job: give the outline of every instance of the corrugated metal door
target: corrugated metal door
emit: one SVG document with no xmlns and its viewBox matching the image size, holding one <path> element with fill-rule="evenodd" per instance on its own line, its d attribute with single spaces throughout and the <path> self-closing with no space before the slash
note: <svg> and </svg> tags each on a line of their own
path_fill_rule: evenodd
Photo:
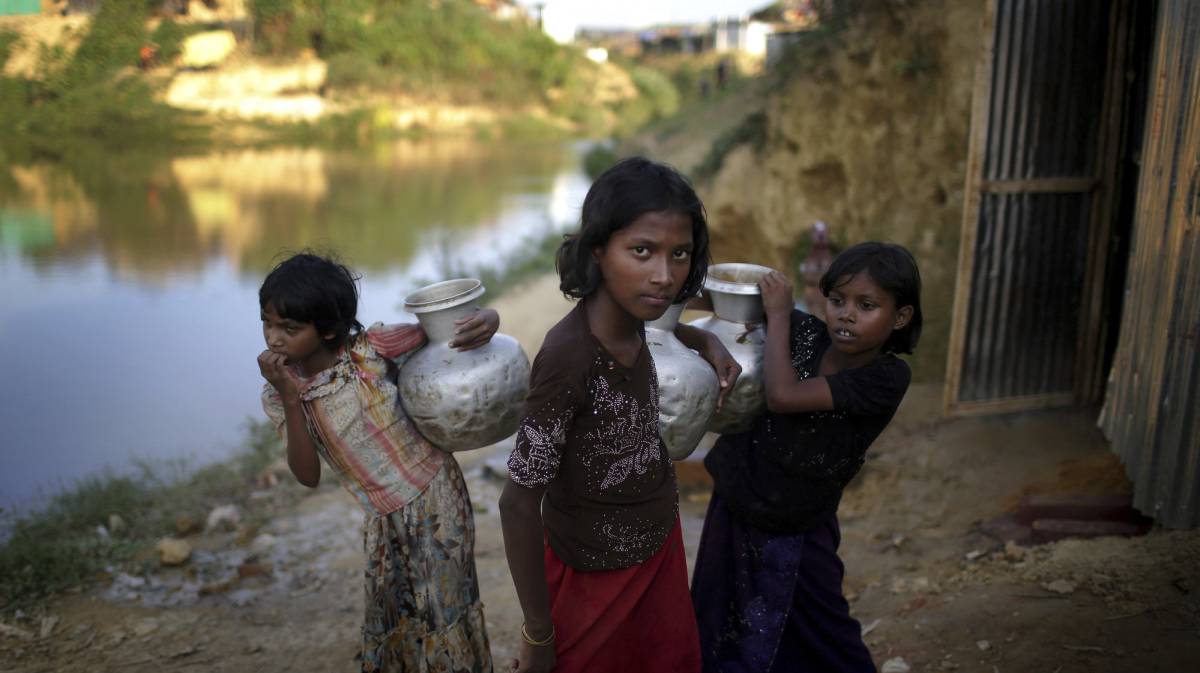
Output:
<svg viewBox="0 0 1200 673">
<path fill-rule="evenodd" d="M 1144 151 L 1120 335 L 1100 425 L 1122 459 L 1135 486 L 1135 506 L 1167 527 L 1200 528 L 1200 4 L 1194 0 L 1163 0 L 1159 6 L 1152 82 L 1143 147 Z"/>
<path fill-rule="evenodd" d="M 1115 155 L 1115 98 L 1120 95 L 1120 35 L 1127 0 L 990 0 L 988 8 L 975 91 L 958 280 L 947 371 L 946 412 L 952 414 L 1001 412 L 1069 404 L 1099 388 L 1086 378 L 1099 366 L 1097 279 L 1103 274 Z"/>
</svg>

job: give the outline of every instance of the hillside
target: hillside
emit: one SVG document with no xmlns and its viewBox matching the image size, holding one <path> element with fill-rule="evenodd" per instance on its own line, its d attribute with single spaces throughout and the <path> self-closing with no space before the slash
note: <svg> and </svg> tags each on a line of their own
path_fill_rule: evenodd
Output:
<svg viewBox="0 0 1200 673">
<path fill-rule="evenodd" d="M 749 261 L 794 271 L 807 248 L 809 226 L 818 219 L 828 223 L 834 242 L 841 246 L 868 239 L 888 240 L 908 246 L 919 259 L 924 282 L 925 332 L 913 362 L 918 380 L 940 380 L 944 372 L 962 208 L 971 95 L 984 2 L 865 0 L 856 4 L 845 25 L 815 32 L 745 95 L 723 99 L 710 111 L 694 111 L 665 137 L 639 136 L 625 151 L 646 151 L 691 173 L 698 181 L 710 218 L 716 257 L 722 261 Z M 708 150 L 702 160 L 697 145 Z"/>
</svg>

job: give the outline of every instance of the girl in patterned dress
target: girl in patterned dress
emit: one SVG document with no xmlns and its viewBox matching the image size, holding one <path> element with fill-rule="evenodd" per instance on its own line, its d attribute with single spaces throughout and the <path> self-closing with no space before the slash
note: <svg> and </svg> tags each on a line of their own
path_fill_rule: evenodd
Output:
<svg viewBox="0 0 1200 673">
<path fill-rule="evenodd" d="M 367 559 L 365 578 L 366 607 L 360 659 L 363 671 L 434 671 L 450 673 L 488 673 L 492 667 L 473 556 L 474 520 L 466 485 L 455 458 L 427 442 L 415 429 L 400 404 L 395 381 L 406 356 L 427 342 L 423 330 L 416 324 L 363 327 L 356 319 L 358 293 L 355 276 L 345 266 L 313 254 L 299 254 L 279 264 L 264 281 L 258 294 L 266 349 L 257 358 L 265 381 L 262 398 L 265 411 L 286 439 L 288 465 L 298 482 L 313 488 L 319 483 L 323 461 L 365 512 L 364 547 Z M 487 343 L 500 324 L 495 310 L 485 309 L 460 320 L 453 346 L 464 351 Z"/>
<path fill-rule="evenodd" d="M 901 246 L 873 242 L 856 245 L 839 254 L 820 281 L 827 323 L 793 308 L 792 288 L 786 277 L 775 271 L 760 280 L 768 326 L 763 367 L 768 408 L 748 432 L 722 436 L 704 460 L 715 483 L 695 565 L 692 588 L 706 673 L 872 673 L 876 670 L 842 592 L 843 566 L 837 554 L 841 534 L 835 514 L 844 488 L 862 466 L 867 448 L 889 423 L 910 384 L 910 367 L 894 354 L 914 351 L 922 326 L 919 271 L 911 255 Z"/>
<path fill-rule="evenodd" d="M 562 292 L 581 301 L 549 332 L 533 364 L 529 391 L 500 505 L 507 558 L 524 615 L 519 656 L 512 669 L 523 672 L 697 672 L 700 664 L 695 618 L 690 607 L 674 470 L 660 436 L 656 373 L 644 336 L 644 322 L 659 318 L 671 304 L 691 296 L 702 285 L 710 255 L 703 206 L 685 178 L 672 169 L 640 157 L 621 161 L 598 178 L 584 200 L 580 232 L 566 239 L 556 256 Z M 726 391 L 741 370 L 713 334 L 682 324 L 675 334 L 713 364 Z"/>
</svg>

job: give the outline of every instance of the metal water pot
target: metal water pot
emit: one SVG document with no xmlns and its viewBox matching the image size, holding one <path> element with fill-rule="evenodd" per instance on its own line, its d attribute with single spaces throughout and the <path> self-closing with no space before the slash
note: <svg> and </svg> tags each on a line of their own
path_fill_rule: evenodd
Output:
<svg viewBox="0 0 1200 673">
<path fill-rule="evenodd" d="M 654 362 L 658 383 L 659 423 L 661 435 L 671 459 L 681 460 L 692 453 L 705 433 L 709 419 L 715 410 L 719 393 L 719 381 L 711 365 L 677 338 L 674 333 L 685 305 L 681 303 L 672 306 L 657 320 L 646 323 L 645 338 Z"/>
<path fill-rule="evenodd" d="M 690 322 L 694 326 L 707 330 L 715 334 L 743 369 L 732 390 L 727 393 L 721 410 L 710 419 L 707 430 L 718 434 L 732 434 L 748 430 L 766 407 L 763 371 L 763 362 L 765 342 L 764 313 L 758 280 L 770 272 L 770 268 L 751 264 L 729 263 L 710 266 L 704 288 L 711 298 L 715 315 Z"/>
<path fill-rule="evenodd" d="M 468 351 L 457 351 L 447 345 L 454 338 L 455 321 L 477 310 L 477 301 L 485 292 L 481 281 L 473 279 L 454 279 L 423 287 L 405 297 L 405 309 L 416 315 L 430 342 L 417 352 L 400 368 L 399 389 L 402 405 L 422 435 L 433 444 L 446 451 L 464 451 L 485 447 L 514 434 L 517 429 L 523 403 L 527 393 L 530 364 L 518 342 L 509 336 L 497 332 L 487 345 Z"/>
</svg>

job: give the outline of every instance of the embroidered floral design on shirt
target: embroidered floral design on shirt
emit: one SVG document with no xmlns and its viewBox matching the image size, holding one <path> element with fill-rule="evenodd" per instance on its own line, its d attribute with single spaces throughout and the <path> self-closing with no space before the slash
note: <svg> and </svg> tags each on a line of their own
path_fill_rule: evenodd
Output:
<svg viewBox="0 0 1200 673">
<path fill-rule="evenodd" d="M 515 483 L 530 487 L 546 484 L 557 475 L 561 457 L 561 448 L 565 443 L 571 420 L 573 414 L 569 410 L 557 413 L 551 406 L 530 417 L 518 429 L 518 442 L 528 447 L 523 451 L 513 451 L 509 457 L 508 466 L 510 476 Z"/>
<path fill-rule="evenodd" d="M 609 466 L 599 487 L 602 492 L 622 483 L 634 475 L 642 475 L 660 463 L 662 450 L 660 437 L 658 433 L 657 378 L 655 373 L 652 377 L 651 394 L 648 404 L 639 404 L 638 400 L 612 388 L 605 377 L 596 377 L 589 382 L 590 394 L 596 407 L 603 410 L 619 420 L 615 423 L 603 425 L 584 436 L 594 449 L 582 461 L 584 465 L 591 467 L 594 462 L 605 457 L 619 456 Z"/>
</svg>

